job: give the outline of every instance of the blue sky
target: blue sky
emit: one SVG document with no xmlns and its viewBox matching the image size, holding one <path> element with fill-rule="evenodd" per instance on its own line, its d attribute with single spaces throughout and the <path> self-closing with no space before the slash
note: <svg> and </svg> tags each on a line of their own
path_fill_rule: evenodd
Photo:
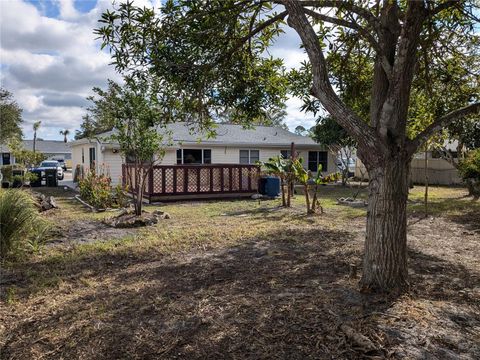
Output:
<svg viewBox="0 0 480 360">
<path fill-rule="evenodd" d="M 111 0 L 0 0 L 0 85 L 12 92 L 16 100 L 23 109 L 24 133 L 26 138 L 32 138 L 32 122 L 39 120 L 43 122 L 37 136 L 47 139 L 62 139 L 59 130 L 68 129 L 74 134 L 74 130 L 78 129 L 87 104 L 86 97 L 92 94 L 91 90 L 94 86 L 105 87 L 108 78 L 118 80 L 119 76 L 109 64 L 110 60 L 108 53 L 99 51 L 99 44 L 92 33 L 102 12 L 111 7 Z M 307 57 L 299 48 L 298 36 L 291 29 L 286 29 L 286 33 L 280 38 L 270 52 L 274 56 L 283 58 L 287 67 L 297 67 Z M 292 131 L 298 124 L 307 127 L 314 125 L 314 121 L 311 117 L 300 112 L 301 101 L 297 99 L 290 99 L 287 103 L 288 114 L 286 121 Z M 156 7 L 161 0 L 134 0 L 136 4 Z"/>
</svg>

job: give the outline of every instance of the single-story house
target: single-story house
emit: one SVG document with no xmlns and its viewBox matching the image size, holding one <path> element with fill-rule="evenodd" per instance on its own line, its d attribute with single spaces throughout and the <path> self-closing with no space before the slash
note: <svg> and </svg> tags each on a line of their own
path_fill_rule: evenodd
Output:
<svg viewBox="0 0 480 360">
<path fill-rule="evenodd" d="M 65 161 L 67 167 L 71 167 L 71 163 L 72 153 L 69 144 L 62 141 L 37 139 L 35 144 L 36 152 L 43 153 L 47 159 L 56 160 L 61 159 Z M 7 145 L 0 144 L 0 165 L 6 165 L 15 164 L 15 159 L 11 151 Z M 22 140 L 23 147 L 27 150 L 33 150 L 33 140 Z"/>
<path fill-rule="evenodd" d="M 425 178 L 428 177 L 429 184 L 436 185 L 458 185 L 463 183 L 457 169 L 448 161 L 441 157 L 438 150 L 428 150 L 426 153 L 421 151 L 414 154 L 411 164 L 410 172 L 411 180 L 414 184 L 425 184 Z M 355 176 L 358 178 L 368 179 L 368 175 L 365 167 L 361 161 L 357 160 L 355 171 Z M 457 151 L 458 141 L 446 141 L 444 145 L 445 148 L 450 151 L 455 159 L 457 158 Z M 425 162 L 425 154 L 427 158 L 427 162 Z"/>
<path fill-rule="evenodd" d="M 305 167 L 315 173 L 321 164 L 323 173 L 336 172 L 335 155 L 329 152 L 309 137 L 298 135 L 281 128 L 262 126 L 257 126 L 252 129 L 244 129 L 241 125 L 225 124 L 219 124 L 216 128 L 217 137 L 207 138 L 204 133 L 192 132 L 190 126 L 180 122 L 167 125 L 167 129 L 172 135 L 172 143 L 167 149 L 165 155 L 160 164 L 184 168 L 191 165 L 190 170 L 195 166 L 213 167 L 217 164 L 227 165 L 231 164 L 244 165 L 255 164 L 258 160 L 265 161 L 275 156 L 282 155 L 289 158 L 292 142 L 298 157 L 303 157 Z M 84 169 L 93 168 L 98 172 L 108 172 L 114 184 L 122 182 L 122 165 L 124 161 L 120 153 L 118 144 L 110 140 L 112 132 L 108 132 L 89 139 L 85 138 L 71 142 L 73 168 L 80 164 Z"/>
</svg>

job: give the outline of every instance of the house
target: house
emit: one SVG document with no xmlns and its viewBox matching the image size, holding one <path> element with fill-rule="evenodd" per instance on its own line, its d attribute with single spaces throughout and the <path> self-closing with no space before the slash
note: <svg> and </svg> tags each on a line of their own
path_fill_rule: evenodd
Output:
<svg viewBox="0 0 480 360">
<path fill-rule="evenodd" d="M 291 143 L 294 143 L 297 154 L 304 159 L 305 167 L 316 173 L 318 165 L 322 164 L 322 172 L 328 173 L 336 171 L 334 155 L 308 137 L 295 134 L 281 128 L 262 126 L 257 126 L 252 129 L 244 129 L 241 125 L 225 124 L 218 124 L 216 137 L 210 139 L 203 133 L 193 133 L 187 123 L 178 123 L 169 124 L 166 129 L 172 133 L 172 144 L 167 149 L 161 165 L 179 166 L 183 167 L 193 165 L 235 164 L 242 165 L 255 164 L 258 160 L 265 161 L 275 156 L 282 155 L 286 158 L 290 156 Z M 108 138 L 113 133 L 109 132 L 99 135 L 93 139 L 85 138 L 71 142 L 73 168 L 80 164 L 85 168 L 95 168 L 97 172 L 106 171 L 110 174 L 113 183 L 119 183 L 122 179 L 122 166 L 124 162 L 120 154 L 118 145 Z"/>
<path fill-rule="evenodd" d="M 414 155 L 411 162 L 410 173 L 411 181 L 415 184 L 425 184 L 426 177 L 428 177 L 428 183 L 432 185 L 458 185 L 463 183 L 457 169 L 448 161 L 442 158 L 438 150 L 429 150 L 425 152 L 420 151 L 415 154 Z M 355 176 L 358 178 L 368 179 L 368 175 L 365 167 L 360 160 L 357 160 L 355 171 Z M 452 155 L 456 160 L 458 141 L 445 141 L 444 148 L 450 151 Z M 427 161 L 424 160 L 426 156 Z"/>
<path fill-rule="evenodd" d="M 67 167 L 71 167 L 71 149 L 68 144 L 63 141 L 37 139 L 35 144 L 36 152 L 43 153 L 47 159 L 55 160 L 62 159 L 64 160 Z M 0 144 L 0 165 L 6 165 L 15 164 L 15 159 L 11 151 L 7 145 Z M 33 150 L 33 140 L 22 140 L 23 147 L 27 150 Z"/>
</svg>

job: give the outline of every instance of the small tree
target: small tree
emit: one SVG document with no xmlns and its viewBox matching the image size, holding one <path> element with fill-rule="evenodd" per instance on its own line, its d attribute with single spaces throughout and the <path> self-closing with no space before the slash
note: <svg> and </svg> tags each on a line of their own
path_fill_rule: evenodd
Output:
<svg viewBox="0 0 480 360">
<path fill-rule="evenodd" d="M 467 185 L 470 194 L 476 199 L 480 198 L 480 148 L 479 148 L 468 153 L 466 157 L 459 163 L 459 171 L 462 178 Z"/>
<path fill-rule="evenodd" d="M 34 122 L 32 127 L 34 132 L 33 141 L 33 150 L 34 154 L 36 152 L 36 148 L 37 132 L 40 127 L 41 123 L 41 121 L 37 121 L 35 122 Z"/>
<path fill-rule="evenodd" d="M 307 214 L 313 213 L 313 210 L 311 208 L 310 198 L 309 191 L 309 183 L 311 176 L 310 172 L 303 167 L 303 158 L 298 158 L 293 160 L 292 161 L 292 168 L 295 178 L 298 182 L 304 186 L 305 199 L 306 199 Z"/>
<path fill-rule="evenodd" d="M 41 162 L 47 158 L 43 153 L 38 153 L 31 150 L 24 149 L 22 142 L 18 139 L 10 139 L 9 146 L 12 154 L 15 159 L 17 164 L 20 164 L 26 167 L 32 167 L 37 165 Z"/>
<path fill-rule="evenodd" d="M 61 130 L 60 129 L 59 134 L 64 136 L 64 141 L 66 144 L 68 140 L 67 137 L 70 133 L 70 130 L 66 129 L 65 130 Z"/>
<path fill-rule="evenodd" d="M 347 185 L 349 174 L 349 166 L 353 155 L 353 151 L 356 145 L 355 140 L 351 137 L 348 134 L 341 126 L 330 117 L 320 117 L 317 121 L 317 125 L 312 128 L 313 139 L 320 144 L 326 146 L 331 153 L 336 154 L 336 159 L 341 162 L 341 167 L 339 167 L 342 177 L 342 185 Z"/>
<path fill-rule="evenodd" d="M 286 207 L 289 206 L 287 201 L 287 197 L 290 197 L 289 187 L 286 186 L 288 177 L 289 177 L 287 172 L 288 168 L 288 163 L 287 165 L 288 160 L 281 157 L 282 156 L 278 156 L 270 159 L 266 162 L 261 162 L 262 167 L 264 168 L 264 172 L 271 175 L 276 176 L 280 179 L 281 186 L 282 200 L 282 206 Z"/>
<path fill-rule="evenodd" d="M 292 168 L 295 176 L 295 180 L 304 186 L 305 197 L 307 210 L 307 214 L 315 214 L 319 209 L 322 214 L 323 210 L 318 199 L 318 194 L 319 186 L 338 180 L 338 173 L 334 173 L 324 176 L 321 175 L 322 167 L 320 164 L 316 176 L 312 176 L 311 172 L 304 168 L 303 163 L 303 158 L 299 158 L 292 161 Z"/>
<path fill-rule="evenodd" d="M 18 105 L 13 99 L 13 95 L 6 89 L 0 88 L 0 143 L 4 143 L 10 139 L 16 137 L 20 138 L 22 135 L 21 125 L 23 121 L 21 116 L 22 110 Z"/>
<path fill-rule="evenodd" d="M 162 132 L 165 127 L 166 123 L 162 114 L 162 108 L 159 96 L 159 88 L 154 79 L 146 80 L 139 77 L 126 77 L 124 87 L 110 81 L 108 102 L 110 102 L 109 111 L 114 124 L 114 131 L 109 139 L 118 142 L 122 156 L 127 164 L 126 173 L 132 193 L 135 206 L 135 215 L 141 215 L 143 198 L 147 179 L 151 174 L 152 167 L 162 160 L 165 153 L 165 148 L 169 143 L 170 136 L 166 130 Z M 102 96 L 102 92 L 97 90 L 96 93 Z"/>
<path fill-rule="evenodd" d="M 296 125 L 294 132 L 295 130 L 295 134 L 299 135 L 303 135 L 302 136 L 306 134 L 307 132 L 307 131 L 304 126 L 300 125 L 298 125 L 297 127 Z"/>
</svg>

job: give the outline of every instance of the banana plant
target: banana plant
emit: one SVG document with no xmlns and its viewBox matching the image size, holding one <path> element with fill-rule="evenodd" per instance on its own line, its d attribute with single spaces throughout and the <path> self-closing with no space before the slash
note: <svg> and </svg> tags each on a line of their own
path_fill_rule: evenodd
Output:
<svg viewBox="0 0 480 360">
<path fill-rule="evenodd" d="M 310 171 L 306 170 L 303 165 L 303 158 L 297 158 L 292 161 L 292 169 L 295 176 L 296 181 L 303 185 L 304 189 L 305 196 L 307 209 L 307 214 L 313 213 L 313 210 L 311 208 L 309 189 L 309 184 L 311 177 Z"/>
<path fill-rule="evenodd" d="M 290 191 L 286 185 L 292 175 L 289 174 L 290 168 L 289 160 L 285 159 L 280 156 L 270 158 L 267 162 L 260 162 L 260 164 L 263 168 L 264 173 L 271 175 L 276 176 L 280 179 L 281 186 L 282 200 L 282 206 L 287 207 L 290 205 Z"/>
</svg>

